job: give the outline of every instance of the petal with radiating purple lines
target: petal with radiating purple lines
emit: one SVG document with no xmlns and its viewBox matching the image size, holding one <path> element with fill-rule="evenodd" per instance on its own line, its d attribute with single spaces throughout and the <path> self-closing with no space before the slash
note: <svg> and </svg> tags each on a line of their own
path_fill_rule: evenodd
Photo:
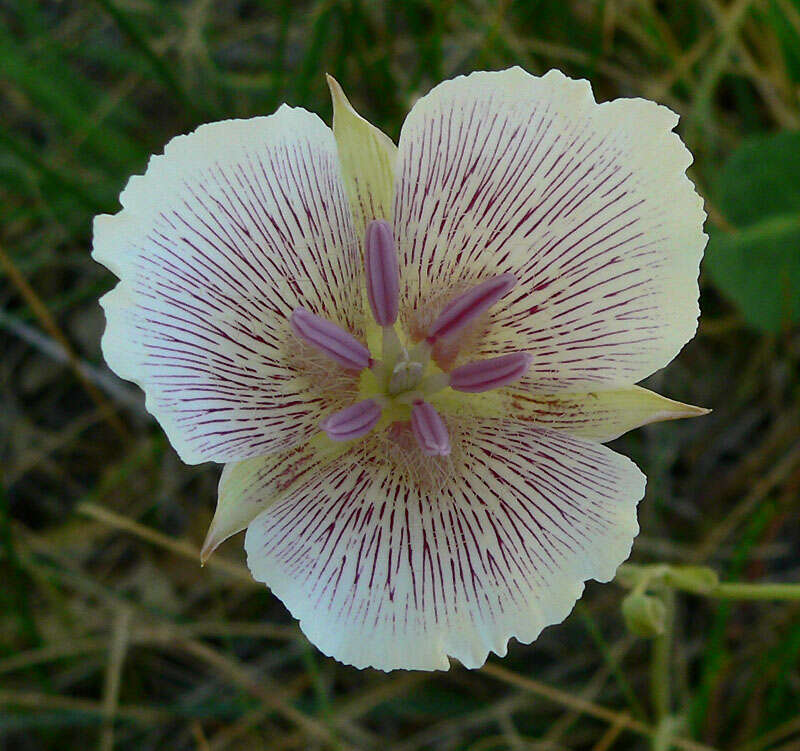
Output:
<svg viewBox="0 0 800 751">
<path fill-rule="evenodd" d="M 326 654 L 358 667 L 431 670 L 449 668 L 448 654 L 470 668 L 481 666 L 490 651 L 504 656 L 510 636 L 529 643 L 548 625 L 562 621 L 571 610 L 587 579 L 609 580 L 628 555 L 637 530 L 636 506 L 644 491 L 645 478 L 632 462 L 603 446 L 523 423 L 510 430 L 506 420 L 476 422 L 461 446 L 452 475 L 443 484 L 434 473 L 428 485 L 424 466 L 387 467 L 387 435 L 374 435 L 303 481 L 249 524 L 245 543 L 250 571 L 284 602 L 310 640 Z M 423 459 L 439 469 L 442 461 L 433 457 Z"/>
<path fill-rule="evenodd" d="M 705 243 L 702 203 L 684 172 L 692 159 L 673 130 L 677 115 L 640 98 L 596 104 L 589 84 L 553 71 L 539 78 L 516 69 L 477 73 L 443 83 L 416 102 L 401 132 L 399 148 L 356 113 L 335 80 L 329 79 L 334 108 L 333 132 L 307 111 L 282 107 L 271 117 L 215 123 L 172 140 L 124 190 L 119 214 L 96 218 L 93 255 L 121 279 L 102 300 L 108 320 L 102 348 L 113 371 L 143 386 L 148 406 L 185 462 L 224 461 L 218 507 L 201 552 L 204 561 L 223 540 L 246 527 L 247 566 L 281 598 L 320 650 L 358 668 L 446 670 L 452 656 L 468 667 L 480 666 L 492 650 L 502 656 L 512 635 L 525 643 L 567 616 L 588 578 L 608 582 L 630 551 L 645 480 L 634 464 L 600 444 L 637 425 L 705 412 L 630 385 L 667 363 L 695 331 L 698 263 Z"/>
<path fill-rule="evenodd" d="M 399 138 L 394 218 L 395 239 L 404 273 L 400 317 L 422 327 L 430 300 L 500 269 L 514 273 L 520 281 L 512 296 L 495 308 L 475 336 L 470 358 L 491 357 L 511 351 L 529 351 L 535 356 L 523 383 L 540 391 L 589 391 L 638 381 L 668 363 L 695 332 L 698 313 L 698 266 L 705 243 L 703 202 L 684 173 L 692 157 L 673 131 L 679 117 L 667 108 L 642 99 L 621 99 L 597 105 L 588 82 L 571 80 L 554 70 L 539 78 L 516 68 L 500 72 L 479 72 L 441 83 L 415 103 L 403 126 Z"/>
<path fill-rule="evenodd" d="M 484 360 L 474 361 L 458 367 L 450 372 L 449 384 L 452 389 L 467 393 L 479 393 L 504 386 L 519 380 L 525 373 L 534 357 L 527 353 L 518 352 Z"/>
<path fill-rule="evenodd" d="M 300 306 L 294 310 L 290 317 L 290 324 L 293 331 L 301 340 L 317 349 L 346 369 L 359 371 L 370 366 L 371 359 L 369 350 L 351 334 L 332 322 L 314 314 Z"/>
<path fill-rule="evenodd" d="M 93 256 L 121 278 L 119 285 L 101 300 L 108 320 L 102 343 L 107 362 L 119 376 L 139 383 L 146 392 L 148 409 L 157 417 L 181 457 L 189 463 L 238 460 L 292 447 L 312 436 L 332 403 L 317 392 L 296 356 L 297 347 L 287 321 L 292 310 L 301 305 L 358 333 L 362 322 L 361 258 L 340 173 L 336 143 L 330 130 L 317 117 L 303 110 L 282 107 L 273 116 L 213 123 L 169 142 L 163 156 L 152 157 L 145 175 L 132 178 L 121 196 L 122 212 L 95 220 Z"/>
<path fill-rule="evenodd" d="M 320 423 L 320 428 L 334 441 L 348 441 L 363 437 L 375 427 L 381 418 L 382 410 L 381 406 L 373 399 L 367 399 L 356 403 L 324 418 Z"/>
<path fill-rule="evenodd" d="M 421 450 L 427 456 L 448 456 L 451 452 L 449 433 L 443 419 L 429 402 L 419 401 L 412 406 L 411 424 L 414 435 Z"/>
<path fill-rule="evenodd" d="M 482 315 L 492 306 L 511 291 L 518 281 L 513 274 L 506 273 L 486 280 L 476 285 L 449 302 L 441 311 L 427 332 L 427 340 L 430 342 L 453 335 L 473 322 Z"/>
<path fill-rule="evenodd" d="M 365 248 L 365 271 L 368 300 L 376 322 L 381 326 L 391 326 L 396 322 L 398 311 L 399 275 L 397 256 L 394 245 L 391 226 L 386 220 L 374 220 L 366 227 Z"/>
</svg>

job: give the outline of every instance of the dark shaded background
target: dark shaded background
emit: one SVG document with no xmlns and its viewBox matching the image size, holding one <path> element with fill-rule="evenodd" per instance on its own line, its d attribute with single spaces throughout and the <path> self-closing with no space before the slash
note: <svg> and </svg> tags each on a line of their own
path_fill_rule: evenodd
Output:
<svg viewBox="0 0 800 751">
<path fill-rule="evenodd" d="M 357 109 L 395 138 L 413 99 L 441 80 L 462 72 L 518 64 L 537 74 L 553 67 L 592 81 L 598 100 L 641 95 L 666 104 L 682 115 L 679 131 L 696 157 L 691 175 L 707 202 L 716 255 L 703 270 L 700 331 L 673 364 L 645 384 L 674 398 L 714 408 L 711 417 L 641 429 L 614 444 L 646 470 L 649 480 L 633 562 L 710 563 L 727 581 L 799 580 L 800 407 L 798 381 L 800 334 L 791 309 L 800 292 L 793 271 L 800 245 L 759 222 L 799 184 L 781 171 L 798 162 L 797 136 L 786 133 L 776 153 L 765 157 L 772 134 L 800 127 L 800 1 L 790 0 L 442 2 L 341 0 L 159 2 L 155 0 L 0 2 L 0 386 L 2 390 L 0 530 L 0 746 L 4 749 L 316 749 L 590 749 L 668 747 L 654 730 L 648 684 L 649 642 L 627 635 L 618 609 L 624 592 L 616 584 L 592 585 L 570 618 L 528 647 L 512 643 L 509 657 L 484 671 L 389 675 L 343 667 L 308 645 L 279 601 L 249 579 L 239 537 L 227 543 L 204 570 L 196 555 L 213 512 L 219 468 L 183 466 L 143 407 L 141 392 L 109 373 L 98 350 L 104 320 L 96 300 L 115 280 L 89 257 L 92 215 L 116 210 L 119 191 L 170 138 L 208 120 L 270 113 L 283 101 L 309 108 L 331 121 L 324 71 L 339 78 Z M 800 748 L 800 603 L 728 603 L 680 595 L 673 660 L 676 745 L 759 751 Z M 728 159 L 743 143 L 757 143 L 744 176 L 719 186 Z M 781 294 L 781 319 L 760 320 L 763 302 Z M 747 189 L 753 165 L 767 165 L 767 188 Z M 756 213 L 752 231 L 738 225 L 733 204 Z M 800 206 L 787 199 L 785 210 L 790 231 L 800 216 Z"/>
</svg>

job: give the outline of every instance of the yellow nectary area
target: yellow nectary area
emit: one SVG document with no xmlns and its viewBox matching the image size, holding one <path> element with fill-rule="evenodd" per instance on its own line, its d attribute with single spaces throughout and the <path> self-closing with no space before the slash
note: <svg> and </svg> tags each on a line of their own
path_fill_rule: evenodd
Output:
<svg viewBox="0 0 800 751">
<path fill-rule="evenodd" d="M 508 417 L 507 408 L 509 401 L 501 391 L 490 391 L 482 393 L 464 393 L 455 391 L 448 387 L 425 395 L 425 400 L 431 403 L 443 417 L 467 420 L 477 417 L 486 418 L 497 418 Z M 358 395 L 355 400 L 368 399 L 385 400 L 383 417 L 376 430 L 396 422 L 406 422 L 410 420 L 412 402 L 403 393 L 393 396 L 387 395 L 383 373 L 365 369 L 360 375 Z M 444 371 L 432 360 L 428 360 L 423 372 L 422 383 L 432 377 L 444 375 Z"/>
</svg>

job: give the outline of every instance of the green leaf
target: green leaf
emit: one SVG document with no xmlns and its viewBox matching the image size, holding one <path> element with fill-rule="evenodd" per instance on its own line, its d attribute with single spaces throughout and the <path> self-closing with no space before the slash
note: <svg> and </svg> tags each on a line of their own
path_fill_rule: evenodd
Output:
<svg viewBox="0 0 800 751">
<path fill-rule="evenodd" d="M 765 331 L 778 332 L 787 324 L 800 320 L 800 216 L 787 216 L 765 220 L 736 232 L 712 232 L 706 263 L 706 268 L 721 291 L 735 301 L 748 325 Z"/>
<path fill-rule="evenodd" d="M 736 303 L 747 323 L 761 330 L 775 332 L 800 320 L 800 132 L 785 132 L 776 135 L 754 139 L 740 147 L 729 159 L 721 171 L 714 196 L 717 207 L 733 228 L 727 231 L 718 230 L 711 233 L 705 267 L 714 282 L 724 294 Z"/>
<path fill-rule="evenodd" d="M 770 217 L 800 213 L 800 131 L 787 131 L 773 135 L 756 137 L 745 142 L 730 156 L 720 173 L 715 195 L 716 203 L 728 221 L 740 228 Z"/>
</svg>

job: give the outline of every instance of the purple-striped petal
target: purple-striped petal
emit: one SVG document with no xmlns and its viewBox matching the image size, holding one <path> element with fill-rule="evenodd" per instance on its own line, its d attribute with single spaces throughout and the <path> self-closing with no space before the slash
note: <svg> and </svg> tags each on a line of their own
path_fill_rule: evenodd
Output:
<svg viewBox="0 0 800 751">
<path fill-rule="evenodd" d="M 448 466 L 436 457 L 413 457 L 410 464 L 386 465 L 393 452 L 392 431 L 375 434 L 293 487 L 289 494 L 270 506 L 249 525 L 245 545 L 248 565 L 255 579 L 266 583 L 299 621 L 304 633 L 326 654 L 361 668 L 448 670 L 450 654 L 468 668 L 480 667 L 491 650 L 503 656 L 510 636 L 526 644 L 536 638 L 543 628 L 566 618 L 588 579 L 611 580 L 618 565 L 627 558 L 637 529 L 636 504 L 644 492 L 644 477 L 633 463 L 604 446 L 526 424 L 509 425 L 506 419 L 473 422 L 458 446 L 458 472 L 446 476 Z"/>
<path fill-rule="evenodd" d="M 477 285 L 448 303 L 441 312 L 429 329 L 426 337 L 428 342 L 432 343 L 438 339 L 450 336 L 467 326 L 484 313 L 509 292 L 517 283 L 517 278 L 512 274 L 508 273 L 493 277 Z"/>
<path fill-rule="evenodd" d="M 520 379 L 526 372 L 533 358 L 529 353 L 518 352 L 485 360 L 475 361 L 456 368 L 450 374 L 449 386 L 455 390 L 468 393 L 479 393 L 507 385 Z"/>
<path fill-rule="evenodd" d="M 347 441 L 362 437 L 370 432 L 377 424 L 381 418 L 382 408 L 374 399 L 367 399 L 345 408 L 327 417 L 320 422 L 320 428 L 334 441 Z"/>
<path fill-rule="evenodd" d="M 310 375 L 287 322 L 292 311 L 300 305 L 357 332 L 362 324 L 362 259 L 341 177 L 336 141 L 321 119 L 303 110 L 283 107 L 272 116 L 212 123 L 169 142 L 163 155 L 151 157 L 145 175 L 133 177 L 121 195 L 122 211 L 95 219 L 93 256 L 122 280 L 102 301 L 108 321 L 102 344 L 107 363 L 120 376 L 136 382 L 146 391 L 148 408 L 160 422 L 181 458 L 190 463 L 235 461 L 291 448 L 317 433 L 319 420 L 339 403 L 332 403 L 323 379 Z"/>
<path fill-rule="evenodd" d="M 448 430 L 442 418 L 431 404 L 423 401 L 413 404 L 411 420 L 412 431 L 422 452 L 427 456 L 447 456 L 452 452 Z"/>
<path fill-rule="evenodd" d="M 330 321 L 314 314 L 303 308 L 295 308 L 290 317 L 290 325 L 295 334 L 305 342 L 322 352 L 346 369 L 359 371 L 370 366 L 371 360 L 369 350 L 360 342 L 348 332 Z"/>
<path fill-rule="evenodd" d="M 518 68 L 500 72 L 480 72 L 444 82 L 416 102 L 402 127 L 399 143 L 393 227 L 403 275 L 400 317 L 422 336 L 429 322 L 426 306 L 444 291 L 505 270 L 515 273 L 520 285 L 471 333 L 470 350 L 460 349 L 460 356 L 475 359 L 526 350 L 535 356 L 524 382 L 537 392 L 585 391 L 637 382 L 670 361 L 695 331 L 698 312 L 698 266 L 705 243 L 703 203 L 684 173 L 692 157 L 673 131 L 679 117 L 665 107 L 638 98 L 595 103 L 589 82 L 570 80 L 556 70 L 537 78 Z"/>
<path fill-rule="evenodd" d="M 391 226 L 386 220 L 374 220 L 366 227 L 365 248 L 365 265 L 368 300 L 376 322 L 383 327 L 395 324 L 398 313 L 399 279 L 398 261 L 393 239 Z"/>
</svg>

